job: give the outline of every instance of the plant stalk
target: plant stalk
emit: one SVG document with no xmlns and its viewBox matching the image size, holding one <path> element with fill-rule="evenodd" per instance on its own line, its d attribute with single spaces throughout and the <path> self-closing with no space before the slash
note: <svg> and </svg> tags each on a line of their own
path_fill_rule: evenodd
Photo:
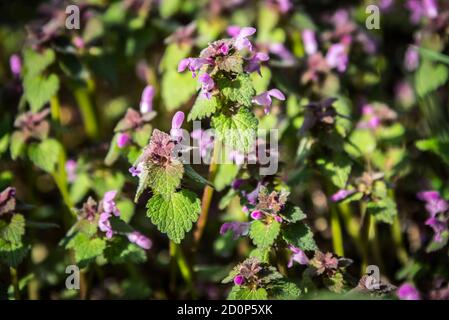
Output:
<svg viewBox="0 0 449 320">
<path fill-rule="evenodd" d="M 201 207 L 201 212 L 198 220 L 197 227 L 194 233 L 194 243 L 193 248 L 195 252 L 198 247 L 206 225 L 210 207 L 214 190 L 212 186 L 206 185 L 204 189 L 202 198 Z M 217 139 L 213 150 L 213 154 L 209 168 L 209 175 L 208 180 L 213 182 L 218 168 L 218 159 L 220 152 L 220 143 Z"/>
<path fill-rule="evenodd" d="M 18 277 L 17 269 L 16 268 L 10 267 L 11 282 L 12 282 L 14 298 L 16 300 L 20 300 L 20 291 Z"/>
</svg>

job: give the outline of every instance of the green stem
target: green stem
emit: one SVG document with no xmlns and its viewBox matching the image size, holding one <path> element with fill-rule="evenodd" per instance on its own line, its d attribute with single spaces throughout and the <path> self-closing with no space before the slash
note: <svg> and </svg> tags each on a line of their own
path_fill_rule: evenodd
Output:
<svg viewBox="0 0 449 320">
<path fill-rule="evenodd" d="M 331 227 L 333 244 L 333 248 L 335 253 L 340 256 L 344 256 L 344 249 L 342 231 L 338 215 L 337 209 L 335 205 L 331 205 Z"/>
<path fill-rule="evenodd" d="M 63 200 L 70 213 L 72 213 L 71 209 L 73 206 L 69 193 L 67 183 L 67 178 L 65 168 L 66 158 L 66 154 L 65 150 L 61 141 L 60 135 L 58 139 L 59 139 L 61 148 L 58 160 L 58 165 L 56 171 L 51 174 L 63 198 Z M 57 96 L 53 96 L 51 99 L 51 117 L 54 122 L 60 122 L 60 105 L 59 100 Z"/>
<path fill-rule="evenodd" d="M 214 189 L 210 186 L 206 185 L 204 189 L 202 198 L 201 207 L 201 211 L 200 216 L 198 220 L 197 227 L 194 233 L 194 243 L 193 247 L 194 251 L 197 249 L 204 231 L 206 224 L 211 203 Z M 213 154 L 209 168 L 209 181 L 213 182 L 218 168 L 218 159 L 220 152 L 220 142 L 217 140 L 214 147 Z"/>
<path fill-rule="evenodd" d="M 182 251 L 181 247 L 177 244 L 170 240 L 170 256 L 175 259 L 182 276 L 188 287 L 193 296 L 197 295 L 196 294 L 194 289 L 193 280 L 193 275 L 192 271 L 189 266 Z"/>
<path fill-rule="evenodd" d="M 89 88 L 85 86 L 80 85 L 76 85 L 74 89 L 74 94 L 76 101 L 79 106 L 85 129 L 86 133 L 89 138 L 98 138 L 98 130 L 97 121 L 95 113 L 95 109 L 90 92 Z"/>
<path fill-rule="evenodd" d="M 360 232 L 361 237 L 361 241 L 363 249 L 361 269 L 361 274 L 363 275 L 369 263 L 369 234 L 371 222 L 371 216 L 366 210 L 366 203 L 362 201 L 360 203 L 360 209 L 362 221 Z"/>
<path fill-rule="evenodd" d="M 20 300 L 20 291 L 18 278 L 17 269 L 10 267 L 11 282 L 12 282 L 14 298 L 16 300 Z"/>
<path fill-rule="evenodd" d="M 363 253 L 363 249 L 360 238 L 360 225 L 359 223 L 352 214 L 348 203 L 339 203 L 338 206 L 339 211 L 342 217 L 347 231 L 349 235 L 352 239 L 360 255 L 364 254 Z"/>
<path fill-rule="evenodd" d="M 399 214 L 395 214 L 397 215 L 394 218 L 393 223 L 391 226 L 391 231 L 392 237 L 396 251 L 397 256 L 402 265 L 406 265 L 408 263 L 409 259 L 407 251 L 405 248 L 403 240 L 400 222 Z M 390 197 L 394 200 L 395 200 L 395 193 L 393 189 L 389 189 L 388 192 Z"/>
</svg>

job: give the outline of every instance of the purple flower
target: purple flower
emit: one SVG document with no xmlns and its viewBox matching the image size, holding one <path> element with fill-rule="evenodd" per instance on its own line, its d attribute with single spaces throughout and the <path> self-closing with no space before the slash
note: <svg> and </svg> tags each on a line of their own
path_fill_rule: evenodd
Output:
<svg viewBox="0 0 449 320">
<path fill-rule="evenodd" d="M 109 219 L 112 215 L 111 214 L 107 212 L 104 212 L 100 214 L 100 219 L 99 217 L 98 225 L 100 230 L 106 233 L 106 237 L 109 239 L 113 237 L 114 232 L 111 226 Z"/>
<path fill-rule="evenodd" d="M 196 78 L 196 72 L 201 69 L 202 66 L 207 64 L 212 65 L 213 63 L 209 60 L 211 59 L 201 58 L 185 58 L 180 61 L 178 65 L 178 72 L 182 72 L 186 70 L 187 68 L 192 72 L 192 76 Z"/>
<path fill-rule="evenodd" d="M 120 148 L 124 148 L 130 142 L 131 138 L 129 134 L 125 132 L 123 133 L 119 133 L 117 139 L 117 146 Z"/>
<path fill-rule="evenodd" d="M 144 89 L 142 93 L 140 104 L 140 111 L 142 114 L 147 113 L 152 111 L 153 107 L 153 100 L 155 92 L 153 86 L 149 85 L 147 85 Z"/>
<path fill-rule="evenodd" d="M 196 129 L 192 131 L 191 136 L 193 139 L 197 140 L 198 144 L 199 152 L 201 156 L 201 157 L 205 157 L 212 149 L 214 144 L 213 136 L 207 132 L 203 130 L 199 129 Z"/>
<path fill-rule="evenodd" d="M 436 0 L 408 0 L 406 4 L 407 9 L 409 9 L 411 13 L 411 20 L 413 23 L 417 23 L 423 18 L 421 17 L 426 17 L 430 19 L 435 19 L 438 15 L 438 8 Z"/>
<path fill-rule="evenodd" d="M 135 244 L 142 248 L 147 250 L 151 248 L 152 244 L 152 241 L 148 238 L 139 232 L 137 231 L 133 231 L 135 232 L 130 233 L 127 235 L 128 239 L 130 242 Z"/>
<path fill-rule="evenodd" d="M 77 48 L 80 49 L 84 49 L 85 47 L 85 43 L 82 37 L 79 36 L 75 36 L 72 41 L 73 45 Z"/>
<path fill-rule="evenodd" d="M 263 52 L 258 52 L 252 56 L 248 61 L 248 63 L 245 69 L 248 73 L 257 72 L 261 75 L 260 70 L 261 62 L 268 61 L 269 59 L 269 55 Z"/>
<path fill-rule="evenodd" d="M 135 176 L 139 176 L 142 171 L 141 169 L 141 165 L 139 164 L 140 165 L 130 167 L 129 170 L 129 171 L 133 177 Z"/>
<path fill-rule="evenodd" d="M 22 68 L 22 64 L 20 56 L 17 54 L 12 54 L 9 61 L 11 71 L 14 76 L 19 77 L 21 73 Z"/>
<path fill-rule="evenodd" d="M 438 10 L 437 1 L 435 0 L 423 0 L 423 2 L 422 2 L 425 14 L 428 18 L 433 19 L 437 17 L 438 15 Z"/>
<path fill-rule="evenodd" d="M 348 63 L 348 56 L 346 51 L 346 47 L 344 44 L 338 43 L 334 44 L 329 48 L 325 58 L 327 63 L 328 64 L 330 68 L 337 68 L 338 72 L 343 72 L 346 70 Z"/>
<path fill-rule="evenodd" d="M 304 44 L 305 52 L 309 55 L 311 55 L 317 52 L 317 44 L 314 31 L 309 29 L 305 29 L 302 33 L 302 36 Z"/>
<path fill-rule="evenodd" d="M 269 47 L 269 51 L 274 54 L 278 56 L 283 62 L 285 64 L 292 64 L 295 62 L 295 58 L 291 52 L 281 43 L 271 43 Z"/>
<path fill-rule="evenodd" d="M 258 183 L 257 187 L 254 190 L 247 194 L 243 194 L 245 195 L 247 200 L 248 200 L 249 204 L 254 205 L 256 204 L 258 197 L 261 186 L 261 183 Z"/>
<path fill-rule="evenodd" d="M 309 262 L 309 260 L 305 253 L 301 249 L 296 247 L 292 245 L 289 245 L 289 249 L 292 253 L 292 254 L 288 263 L 287 267 L 290 268 L 294 265 L 293 264 L 294 261 L 300 264 L 301 265 L 307 265 Z"/>
<path fill-rule="evenodd" d="M 202 93 L 205 98 L 210 99 L 211 97 L 211 91 L 214 89 L 215 85 L 214 81 L 210 76 L 208 73 L 203 73 L 199 78 L 199 80 L 202 86 Z"/>
<path fill-rule="evenodd" d="M 442 233 L 447 230 L 447 221 L 443 221 L 441 220 L 437 217 L 431 217 L 426 220 L 425 224 L 431 227 L 433 230 L 435 234 L 433 239 L 437 242 L 443 242 Z"/>
<path fill-rule="evenodd" d="M 284 222 L 283 221 L 282 217 L 278 215 L 274 215 L 274 218 L 276 222 L 280 223 Z"/>
<path fill-rule="evenodd" d="M 406 70 L 411 72 L 412 71 L 416 70 L 419 65 L 419 54 L 415 47 L 413 46 L 409 46 L 406 51 L 404 61 L 404 65 Z"/>
<path fill-rule="evenodd" d="M 15 211 L 16 205 L 16 201 L 15 197 L 16 193 L 16 189 L 12 187 L 7 187 L 6 189 L 1 192 L 0 193 L 0 216 L 1 216 L 6 213 L 10 213 Z"/>
<path fill-rule="evenodd" d="M 76 172 L 77 164 L 75 160 L 70 159 L 68 160 L 67 160 L 65 164 L 65 168 L 67 175 L 68 182 L 72 183 L 73 182 L 75 181 L 76 177 Z"/>
<path fill-rule="evenodd" d="M 264 215 L 262 211 L 258 210 L 254 210 L 251 214 L 251 217 L 255 220 L 259 220 L 263 219 Z"/>
<path fill-rule="evenodd" d="M 418 199 L 419 199 L 426 202 L 426 210 L 430 213 L 431 217 L 435 217 L 438 213 L 442 213 L 448 210 L 449 208 L 449 203 L 443 199 L 441 198 L 440 194 L 436 191 L 422 191 L 417 194 Z"/>
<path fill-rule="evenodd" d="M 106 192 L 102 200 L 103 211 L 107 213 L 111 213 L 115 216 L 120 216 L 120 213 L 118 209 L 114 200 L 115 197 L 117 193 L 117 191 L 110 191 Z"/>
<path fill-rule="evenodd" d="M 256 29 L 251 27 L 242 27 L 235 39 L 234 45 L 238 50 L 242 50 L 246 48 L 250 51 L 252 51 L 253 47 L 251 43 L 247 38 L 248 37 L 252 35 L 256 32 Z"/>
<path fill-rule="evenodd" d="M 374 109 L 372 105 L 368 104 L 364 104 L 362 108 L 362 113 L 366 120 L 361 121 L 358 125 L 359 128 L 371 129 L 375 129 L 379 127 L 381 123 L 381 119 L 377 116 Z"/>
<path fill-rule="evenodd" d="M 244 276 L 241 275 L 237 275 L 234 279 L 234 284 L 238 286 L 241 286 L 244 282 L 245 280 Z"/>
<path fill-rule="evenodd" d="M 354 193 L 355 193 L 355 191 L 354 189 L 350 190 L 340 189 L 342 190 L 339 190 L 334 194 L 331 196 L 331 201 L 336 202 L 340 201 L 346 198 Z"/>
<path fill-rule="evenodd" d="M 228 35 L 234 38 L 238 36 L 240 32 L 241 28 L 240 27 L 235 25 L 230 25 L 232 26 L 227 27 L 226 31 Z"/>
<path fill-rule="evenodd" d="M 235 240 L 242 236 L 246 236 L 247 235 L 249 231 L 249 227 L 250 223 L 246 222 L 227 222 L 222 225 L 220 229 L 220 234 L 222 235 L 230 231 L 233 233 L 233 239 Z"/>
<path fill-rule="evenodd" d="M 182 138 L 182 132 L 181 127 L 184 121 L 185 117 L 184 112 L 180 111 L 177 111 L 173 117 L 172 120 L 172 127 L 170 133 L 170 134 L 174 140 L 180 141 Z"/>
<path fill-rule="evenodd" d="M 292 7 L 293 6 L 290 0 L 274 0 L 276 1 L 279 8 L 279 11 L 282 13 L 287 13 Z"/>
<path fill-rule="evenodd" d="M 419 300 L 421 299 L 419 291 L 411 284 L 407 283 L 404 283 L 398 288 L 397 293 L 398 297 L 402 300 Z"/>
<path fill-rule="evenodd" d="M 240 179 L 236 179 L 231 183 L 231 187 L 235 190 L 238 190 L 242 185 L 245 181 L 246 180 Z"/>
<path fill-rule="evenodd" d="M 272 89 L 258 95 L 253 98 L 253 102 L 264 107 L 265 114 L 269 114 L 269 107 L 270 107 L 272 103 L 272 98 L 270 97 L 274 97 L 282 101 L 286 99 L 284 95 L 280 90 L 276 89 Z"/>
</svg>

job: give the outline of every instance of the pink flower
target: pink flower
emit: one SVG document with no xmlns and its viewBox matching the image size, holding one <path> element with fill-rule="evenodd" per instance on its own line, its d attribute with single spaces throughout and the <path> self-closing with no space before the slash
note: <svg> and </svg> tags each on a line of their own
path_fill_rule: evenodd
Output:
<svg viewBox="0 0 449 320">
<path fill-rule="evenodd" d="M 270 97 L 274 97 L 281 101 L 285 100 L 285 96 L 284 95 L 280 90 L 276 89 L 272 89 L 258 95 L 253 98 L 253 102 L 264 107 L 265 114 L 269 114 L 269 107 L 270 107 L 272 103 L 272 98 Z"/>
<path fill-rule="evenodd" d="M 211 97 L 211 91 L 214 89 L 215 85 L 214 81 L 210 76 L 208 73 L 203 73 L 199 78 L 199 80 L 202 85 L 202 95 L 208 99 L 212 98 Z"/>
<path fill-rule="evenodd" d="M 248 73 L 257 72 L 261 75 L 260 70 L 261 62 L 268 61 L 269 59 L 269 55 L 263 52 L 258 52 L 252 56 L 248 61 L 248 63 L 245 69 Z"/>
<path fill-rule="evenodd" d="M 200 129 L 196 129 L 192 131 L 191 136 L 194 139 L 198 141 L 198 146 L 201 157 L 205 157 L 210 151 L 213 147 L 214 143 L 213 137 L 208 133 Z"/>
<path fill-rule="evenodd" d="M 426 202 L 426 210 L 430 213 L 431 217 L 435 217 L 438 213 L 442 213 L 448 210 L 449 210 L 449 203 L 443 199 L 441 198 L 440 194 L 436 191 L 422 191 L 417 194 L 418 199 L 419 199 Z"/>
<path fill-rule="evenodd" d="M 245 27 L 240 30 L 238 35 L 235 38 L 234 46 L 239 50 L 242 50 L 246 48 L 250 51 L 254 50 L 253 49 L 252 43 L 246 38 L 252 35 L 256 32 L 256 29 L 251 27 Z"/>
<path fill-rule="evenodd" d="M 76 161 L 75 161 L 71 159 L 67 160 L 65 164 L 65 168 L 67 175 L 67 181 L 71 183 L 75 181 L 76 177 L 76 171 L 77 165 Z"/>
<path fill-rule="evenodd" d="M 421 300 L 420 294 L 419 292 L 413 285 L 408 283 L 404 283 L 398 288 L 397 293 L 398 297 L 402 300 Z"/>
<path fill-rule="evenodd" d="M 425 14 L 428 18 L 433 19 L 437 17 L 438 15 L 438 10 L 437 1 L 435 0 L 423 0 L 423 2 L 422 2 Z"/>
<path fill-rule="evenodd" d="M 20 56 L 17 54 L 12 54 L 9 61 L 11 71 L 14 76 L 19 77 L 21 73 L 22 68 L 22 64 Z"/>
<path fill-rule="evenodd" d="M 79 49 L 84 49 L 85 47 L 85 43 L 82 37 L 78 36 L 75 36 L 72 41 L 74 46 Z"/>
<path fill-rule="evenodd" d="M 229 26 L 226 30 L 227 34 L 232 37 L 234 38 L 238 36 L 240 32 L 241 28 L 240 27 L 235 25 L 233 25 Z"/>
<path fill-rule="evenodd" d="M 340 43 L 336 43 L 338 44 L 333 44 L 329 49 L 325 57 L 326 61 L 330 68 L 336 68 L 339 72 L 343 72 L 346 70 L 348 63 L 348 56 L 346 50 L 346 46 Z"/>
<path fill-rule="evenodd" d="M 263 219 L 264 215 L 262 211 L 258 210 L 256 210 L 251 213 L 251 217 L 255 220 L 259 220 Z"/>
<path fill-rule="evenodd" d="M 142 93 L 140 104 L 140 112 L 143 114 L 152 111 L 153 107 L 153 100 L 155 92 L 153 86 L 149 85 L 147 85 L 144 89 Z"/>
<path fill-rule="evenodd" d="M 107 212 L 104 212 L 100 214 L 100 219 L 99 217 L 98 225 L 100 230 L 106 233 L 106 237 L 109 239 L 113 237 L 114 232 L 112 229 L 109 219 L 112 215 L 111 214 Z"/>
<path fill-rule="evenodd" d="M 102 200 L 103 210 L 106 213 L 111 213 L 115 216 L 120 216 L 120 213 L 118 209 L 114 200 L 115 197 L 117 193 L 117 191 L 110 191 L 106 192 Z"/>
<path fill-rule="evenodd" d="M 238 286 L 244 285 L 243 284 L 245 280 L 244 276 L 240 275 L 237 275 L 234 279 L 234 284 Z"/>
<path fill-rule="evenodd" d="M 184 121 L 185 116 L 183 112 L 181 111 L 177 111 L 179 112 L 176 112 L 172 119 L 172 127 L 170 131 L 170 134 L 174 140 L 180 141 L 182 138 L 182 130 L 180 129 Z"/>
<path fill-rule="evenodd" d="M 203 58 L 185 58 L 180 61 L 178 65 L 178 72 L 182 72 L 186 70 L 187 68 L 192 72 L 192 76 L 196 78 L 196 72 L 201 69 L 203 65 L 210 64 L 208 65 L 213 65 L 213 64 L 209 59 Z"/>
<path fill-rule="evenodd" d="M 291 52 L 281 43 L 271 43 L 269 47 L 269 51 L 274 54 L 278 56 L 285 64 L 292 64 L 295 62 L 295 58 Z"/>
<path fill-rule="evenodd" d="M 356 192 L 354 191 L 356 190 L 348 190 L 343 189 L 339 190 L 334 194 L 331 197 L 331 201 L 336 202 L 340 201 L 346 198 Z"/>
<path fill-rule="evenodd" d="M 124 148 L 130 142 L 131 138 L 129 134 L 125 132 L 126 133 L 119 133 L 117 139 L 117 146 L 120 148 Z"/>
<path fill-rule="evenodd" d="M 302 33 L 302 36 L 304 44 L 305 52 L 309 55 L 311 55 L 317 52 L 317 44 L 314 31 L 309 29 L 305 29 Z"/>
<path fill-rule="evenodd" d="M 274 218 L 276 222 L 280 223 L 284 222 L 283 221 L 282 217 L 278 215 L 274 215 Z"/>
<path fill-rule="evenodd" d="M 246 236 L 247 235 L 249 231 L 249 227 L 250 223 L 246 222 L 227 222 L 222 225 L 220 229 L 220 234 L 222 235 L 230 231 L 233 233 L 233 239 L 235 240 L 242 236 Z"/>
<path fill-rule="evenodd" d="M 287 267 L 290 268 L 294 265 L 293 264 L 294 261 L 300 264 L 301 265 L 307 265 L 309 262 L 309 260 L 305 253 L 301 249 L 296 247 L 292 245 L 289 245 L 289 248 L 292 253 L 292 254 L 288 263 Z"/>
<path fill-rule="evenodd" d="M 152 241 L 148 238 L 139 232 L 137 231 L 133 231 L 135 232 L 130 233 L 127 235 L 128 239 L 130 242 L 135 244 L 142 248 L 147 250 L 151 248 L 152 244 Z"/>
<path fill-rule="evenodd" d="M 416 70 L 419 65 L 419 54 L 417 50 L 414 46 L 409 46 L 406 51 L 405 55 L 404 66 L 405 64 L 405 69 L 410 72 Z"/>
<path fill-rule="evenodd" d="M 133 166 L 129 168 L 129 171 L 133 177 L 138 176 L 139 176 L 142 171 L 141 168 L 141 166 L 137 165 L 139 166 L 135 167 Z"/>
</svg>

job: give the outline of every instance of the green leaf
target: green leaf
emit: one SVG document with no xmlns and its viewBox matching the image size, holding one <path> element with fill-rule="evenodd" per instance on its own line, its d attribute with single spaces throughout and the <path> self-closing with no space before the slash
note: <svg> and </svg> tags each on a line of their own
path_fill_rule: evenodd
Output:
<svg viewBox="0 0 449 320">
<path fill-rule="evenodd" d="M 30 105 L 31 111 L 38 112 L 45 104 L 49 102 L 52 97 L 55 96 L 59 89 L 59 80 L 56 74 L 51 74 L 47 77 L 40 75 L 33 77 L 26 76 L 23 83 L 24 87 L 24 94 L 27 100 Z"/>
<path fill-rule="evenodd" d="M 280 223 L 276 221 L 272 221 L 271 223 L 267 224 L 261 221 L 257 220 L 252 223 L 250 228 L 249 235 L 253 242 L 257 247 L 264 248 L 270 247 L 274 242 L 278 236 L 280 232 Z"/>
<path fill-rule="evenodd" d="M 219 108 L 219 100 L 217 96 L 212 96 L 209 100 L 201 95 L 199 95 L 196 100 L 192 108 L 189 113 L 187 121 L 200 120 L 212 116 Z"/>
<path fill-rule="evenodd" d="M 423 60 L 415 76 L 415 86 L 417 93 L 419 97 L 423 97 L 432 92 L 436 90 L 446 82 L 448 78 L 448 68 L 445 66 L 440 64 L 435 66 L 427 60 Z"/>
<path fill-rule="evenodd" d="M 429 151 L 434 153 L 440 157 L 446 164 L 449 164 L 449 143 L 441 142 L 437 139 L 431 138 L 433 139 L 421 140 L 416 142 L 416 146 L 419 150 L 424 151 Z"/>
<path fill-rule="evenodd" d="M 12 135 L 11 138 L 11 142 L 10 149 L 11 157 L 14 161 L 15 160 L 22 154 L 25 149 L 25 137 L 23 133 L 19 131 L 15 131 Z"/>
<path fill-rule="evenodd" d="M 169 194 L 174 192 L 179 186 L 181 182 L 183 176 L 184 170 L 182 163 L 176 160 L 175 159 L 172 163 L 166 166 L 150 165 L 143 171 L 147 171 L 147 185 L 152 189 L 153 193 L 165 194 Z"/>
<path fill-rule="evenodd" d="M 165 0 L 161 2 L 159 6 L 159 10 L 161 17 L 166 19 L 167 18 L 171 17 L 173 15 L 180 9 L 182 2 L 181 0 Z"/>
<path fill-rule="evenodd" d="M 373 215 L 374 218 L 378 221 L 384 222 L 389 224 L 393 224 L 394 218 L 397 214 L 397 210 L 395 201 L 388 197 L 374 202 L 369 202 L 367 205 L 367 212 Z"/>
<path fill-rule="evenodd" d="M 91 180 L 88 174 L 86 173 L 82 173 L 78 174 L 70 189 L 70 197 L 75 204 L 81 201 L 85 196 L 89 190 L 91 186 Z"/>
<path fill-rule="evenodd" d="M 243 106 L 250 107 L 252 104 L 252 99 L 255 93 L 250 76 L 247 74 L 240 74 L 237 78 L 232 80 L 226 77 L 218 78 L 217 84 L 219 88 L 221 93 L 229 100 L 233 102 L 238 103 Z"/>
<path fill-rule="evenodd" d="M 351 135 L 349 139 L 349 143 L 345 144 L 344 148 L 346 152 L 355 157 L 359 157 L 370 154 L 376 149 L 376 142 L 375 138 L 373 134 L 370 130 L 364 129 L 356 129 Z"/>
<path fill-rule="evenodd" d="M 75 259 L 77 263 L 81 267 L 85 267 L 90 263 L 98 256 L 102 255 L 104 250 L 106 247 L 106 241 L 102 239 L 98 238 L 90 238 L 86 233 L 78 232 L 69 242 L 66 247 L 68 249 L 73 249 L 75 253 Z"/>
<path fill-rule="evenodd" d="M 134 129 L 133 136 L 133 141 L 135 141 L 141 148 L 145 147 L 148 143 L 150 139 L 152 131 L 152 126 L 149 124 L 147 124 L 142 127 L 135 130 Z"/>
<path fill-rule="evenodd" d="M 313 233 L 309 227 L 305 223 L 299 222 L 300 223 L 291 224 L 286 227 L 282 234 L 284 239 L 287 243 L 299 248 L 305 251 L 313 251 L 317 249 L 317 246 L 313 237 Z"/>
<path fill-rule="evenodd" d="M 21 239 L 25 232 L 25 218 L 20 214 L 14 214 L 8 224 L 4 220 L 0 220 L 0 239 L 10 242 L 15 243 L 21 243 Z"/>
<path fill-rule="evenodd" d="M 196 81 L 194 80 L 189 72 L 179 73 L 175 70 L 171 70 L 164 73 L 162 80 L 162 97 L 167 110 L 172 111 L 178 108 L 183 104 L 187 102 L 193 95 L 196 91 Z"/>
<path fill-rule="evenodd" d="M 287 222 L 294 223 L 305 219 L 306 218 L 306 214 L 297 206 L 293 206 L 291 203 L 287 203 L 285 208 L 282 213 L 281 213 L 283 217 Z"/>
<path fill-rule="evenodd" d="M 120 154 L 120 149 L 117 144 L 117 140 L 120 133 L 115 133 L 111 141 L 108 152 L 104 160 L 105 165 L 110 166 L 119 158 Z"/>
<path fill-rule="evenodd" d="M 214 185 L 213 184 L 198 173 L 189 165 L 184 164 L 184 172 L 189 178 L 195 182 L 196 182 L 203 186 L 208 185 L 212 187 L 214 187 Z"/>
<path fill-rule="evenodd" d="M 191 49 L 191 45 L 184 44 L 172 43 L 167 46 L 163 56 L 160 63 L 160 70 L 163 71 L 172 70 L 176 70 L 179 63 L 182 59 L 187 57 Z"/>
<path fill-rule="evenodd" d="M 333 184 L 339 188 L 345 188 L 351 171 L 351 161 L 346 157 L 341 155 L 337 155 L 339 156 L 334 157 L 333 161 L 326 161 L 326 159 L 318 159 L 317 163 L 320 167 L 321 171 Z"/>
<path fill-rule="evenodd" d="M 31 144 L 28 148 L 28 157 L 36 166 L 49 173 L 54 173 L 57 165 L 60 153 L 62 151 L 61 146 L 57 140 L 51 139 L 47 139 L 39 143 L 35 143 Z"/>
<path fill-rule="evenodd" d="M 230 300 L 264 300 L 268 299 L 268 295 L 266 290 L 263 288 L 252 289 L 241 286 L 234 286 L 228 296 L 229 301 Z"/>
<path fill-rule="evenodd" d="M 299 287 L 293 282 L 286 280 L 279 280 L 270 288 L 270 292 L 274 299 L 283 300 L 289 300 L 298 299 L 301 293 L 301 291 Z"/>
<path fill-rule="evenodd" d="M 142 263 L 146 261 L 146 251 L 134 244 L 129 242 L 126 238 L 122 237 L 114 237 L 108 244 L 108 245 L 104 252 L 105 257 L 110 263 L 115 264 L 119 264 L 130 263 L 135 264 Z"/>
<path fill-rule="evenodd" d="M 221 191 L 225 188 L 231 184 L 238 174 L 240 169 L 240 166 L 235 164 L 224 163 L 218 165 L 217 171 L 214 178 L 214 184 L 215 188 L 217 191 Z"/>
<path fill-rule="evenodd" d="M 251 251 L 249 255 L 250 258 L 256 258 L 261 262 L 268 263 L 269 259 L 270 248 L 268 247 L 264 248 L 256 248 Z"/>
<path fill-rule="evenodd" d="M 51 49 L 46 49 L 39 53 L 31 49 L 25 49 L 24 52 L 24 70 L 25 76 L 31 78 L 39 74 L 43 71 L 50 65 L 54 62 L 55 58 L 55 52 Z"/>
<path fill-rule="evenodd" d="M 425 48 L 420 47 L 416 47 L 417 51 L 418 50 L 422 57 L 423 57 L 435 62 L 441 62 L 446 64 L 449 65 L 449 56 L 446 55 L 439 52 L 435 51 Z"/>
<path fill-rule="evenodd" d="M 216 130 L 219 139 L 223 141 L 225 145 L 233 149 L 245 152 L 249 152 L 255 142 L 256 133 L 258 122 L 252 112 L 247 108 L 240 108 L 237 114 L 231 115 L 220 114 L 213 117 L 212 120 L 212 125 Z"/>
<path fill-rule="evenodd" d="M 159 194 L 154 195 L 147 203 L 147 215 L 160 231 L 167 234 L 170 239 L 176 243 L 180 243 L 184 237 L 186 232 L 190 231 L 193 223 L 197 221 L 201 209 L 199 198 L 193 193 L 187 190 L 181 190 L 179 192 L 165 195 Z"/>
<path fill-rule="evenodd" d="M 23 260 L 26 256 L 29 248 L 21 243 L 14 243 L 8 242 L 0 238 L 0 263 L 7 265 L 7 266 L 16 268 Z"/>
</svg>

